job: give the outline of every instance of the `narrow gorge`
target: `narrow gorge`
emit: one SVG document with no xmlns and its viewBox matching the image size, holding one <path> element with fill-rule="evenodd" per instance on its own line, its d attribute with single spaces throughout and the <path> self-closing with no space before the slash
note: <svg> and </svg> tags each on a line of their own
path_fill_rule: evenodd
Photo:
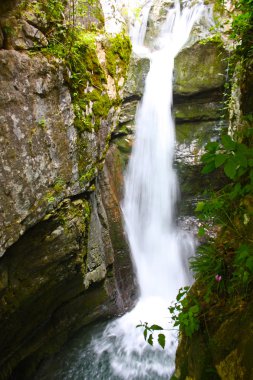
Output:
<svg viewBox="0 0 253 380">
<path fill-rule="evenodd" d="M 2 0 L 0 7 L 0 157 L 0 380 L 106 379 L 251 380 L 253 375 L 250 359 L 253 346 L 250 296 L 253 276 L 252 251 L 252 142 L 252 74 L 251 37 L 230 37 L 234 24 L 232 18 L 243 12 L 236 2 L 222 4 L 218 1 L 197 2 L 157 0 L 140 1 L 94 0 Z M 231 239 L 229 222 L 222 227 L 204 205 L 214 193 L 222 194 L 230 179 L 237 179 L 237 173 L 242 180 L 232 201 L 237 203 L 241 212 L 230 216 L 236 234 Z M 193 331 L 189 334 L 182 321 L 174 328 L 168 308 L 178 297 L 179 288 L 191 285 L 179 315 L 189 317 L 188 310 L 193 306 Z M 211 261 L 219 263 L 211 270 L 202 266 L 203 280 L 192 263 L 193 273 L 189 268 L 189 259 L 200 252 L 210 240 L 216 242 L 220 254 L 209 253 Z M 215 174 L 205 168 L 212 161 L 202 161 L 206 153 L 221 155 L 226 147 L 217 147 L 225 134 L 233 137 L 226 158 L 220 158 Z M 238 158 L 234 169 L 222 171 L 222 165 L 231 159 Z M 235 53 L 240 45 L 245 48 L 239 59 Z M 199 210 L 206 212 L 205 219 L 198 215 Z M 240 276 L 248 276 L 241 287 Z M 241 0 L 241 4 L 250 4 L 250 0 Z M 247 35 L 252 36 L 249 22 Z M 239 260 L 232 255 L 239 251 Z M 244 270 L 237 273 L 238 264 Z"/>
</svg>

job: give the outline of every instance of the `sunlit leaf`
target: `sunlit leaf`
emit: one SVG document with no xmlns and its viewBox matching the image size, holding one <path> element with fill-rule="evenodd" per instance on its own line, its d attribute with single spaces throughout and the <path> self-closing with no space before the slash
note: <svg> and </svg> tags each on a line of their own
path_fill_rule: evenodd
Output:
<svg viewBox="0 0 253 380">
<path fill-rule="evenodd" d="M 196 207 L 195 210 L 197 212 L 201 212 L 203 209 L 205 205 L 205 202 L 201 201 L 199 202 L 198 202 Z"/>
</svg>

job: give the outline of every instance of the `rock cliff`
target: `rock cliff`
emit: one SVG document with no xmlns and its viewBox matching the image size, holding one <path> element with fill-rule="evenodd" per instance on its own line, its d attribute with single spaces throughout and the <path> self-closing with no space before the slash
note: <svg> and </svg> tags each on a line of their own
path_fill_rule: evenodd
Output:
<svg viewBox="0 0 253 380">
<path fill-rule="evenodd" d="M 28 379 L 41 360 L 56 351 L 78 328 L 97 319 L 121 312 L 132 304 L 135 290 L 129 250 L 122 228 L 119 200 L 114 189 L 115 185 L 107 166 L 103 169 L 111 135 L 117 123 L 123 88 L 131 50 L 129 39 L 124 35 L 105 36 L 103 29 L 103 16 L 99 2 L 87 3 L 51 1 L 3 1 L 0 6 L 0 76 L 1 80 L 0 103 L 1 142 L 0 191 L 0 219 L 1 223 L 0 242 L 0 348 L 1 352 L 0 367 L 1 379 L 13 378 Z"/>
</svg>

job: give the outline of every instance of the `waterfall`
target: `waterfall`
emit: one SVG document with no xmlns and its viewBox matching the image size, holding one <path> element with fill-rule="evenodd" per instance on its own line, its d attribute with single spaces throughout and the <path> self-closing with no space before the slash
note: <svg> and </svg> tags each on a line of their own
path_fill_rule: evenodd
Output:
<svg viewBox="0 0 253 380">
<path fill-rule="evenodd" d="M 157 323 L 169 328 L 169 316 L 165 314 L 170 302 L 175 299 L 179 287 L 189 284 L 190 280 L 184 263 L 188 254 L 192 255 L 192 239 L 176 227 L 174 211 L 178 193 L 177 177 L 173 165 L 175 138 L 174 122 L 171 110 L 172 106 L 172 90 L 174 58 L 186 43 L 194 23 L 200 17 L 203 7 L 199 4 L 181 9 L 180 2 L 176 1 L 173 8 L 169 9 L 166 20 L 156 43 L 156 50 L 150 53 L 150 69 L 146 81 L 144 95 L 136 116 L 136 137 L 125 178 L 125 194 L 122 206 L 126 229 L 137 274 L 140 291 L 139 301 L 132 311 L 108 325 L 103 334 L 102 338 L 94 340 L 93 345 L 98 361 L 106 355 L 111 367 L 112 375 L 109 379 L 168 379 L 174 368 L 174 358 L 176 346 L 176 332 L 172 329 L 166 332 L 167 345 L 164 351 L 157 346 L 151 349 L 144 340 L 142 332 L 135 328 L 139 321 L 153 323 Z M 136 42 L 143 41 L 143 36 L 139 40 L 134 33 Z M 142 34 L 143 27 L 137 26 Z M 143 12 L 146 19 L 148 12 Z"/>
<path fill-rule="evenodd" d="M 144 95 L 136 116 L 136 138 L 125 179 L 125 197 L 123 203 L 123 211 L 128 236 L 137 273 L 141 297 L 152 296 L 161 296 L 168 299 L 173 299 L 179 287 L 188 281 L 182 268 L 182 253 L 181 236 L 174 223 L 174 210 L 178 192 L 177 178 L 173 165 L 175 138 L 174 123 L 171 111 L 172 105 L 172 90 L 174 59 L 187 40 L 194 23 L 200 15 L 202 6 L 186 7 L 181 13 L 179 1 L 174 8 L 168 11 L 167 19 L 158 40 L 159 49 L 150 54 L 151 63 L 149 72 L 146 81 Z"/>
<path fill-rule="evenodd" d="M 148 8 L 142 11 L 143 22 L 136 23 L 132 32 L 137 48 L 135 52 L 148 51 L 150 58 L 150 69 L 146 81 L 144 95 L 136 116 L 136 137 L 125 178 L 125 194 L 122 206 L 123 215 L 139 286 L 139 299 L 134 309 L 104 326 L 95 326 L 89 333 L 93 335 L 92 341 L 83 348 L 83 340 L 78 344 L 56 371 L 54 379 L 143 380 L 168 380 L 173 373 L 178 331 L 174 329 L 168 311 L 169 304 L 174 301 L 179 288 L 191 282 L 187 269 L 187 257 L 193 254 L 194 245 L 190 235 L 176 227 L 174 210 L 178 197 L 178 187 L 177 178 L 173 165 L 175 138 L 174 122 L 171 111 L 172 105 L 172 90 L 174 58 L 186 43 L 193 25 L 200 16 L 203 9 L 201 4 L 185 7 L 181 11 L 180 2 L 176 0 L 173 8 L 168 9 L 167 18 L 155 43 L 155 50 L 139 49 L 144 40 L 143 32 L 146 28 L 147 14 L 150 8 L 150 0 L 145 3 Z M 141 322 L 155 323 L 165 328 L 166 344 L 164 351 L 154 339 L 154 348 L 145 343 L 142 330 L 135 326 Z M 48 379 L 47 375 L 41 379 Z"/>
</svg>

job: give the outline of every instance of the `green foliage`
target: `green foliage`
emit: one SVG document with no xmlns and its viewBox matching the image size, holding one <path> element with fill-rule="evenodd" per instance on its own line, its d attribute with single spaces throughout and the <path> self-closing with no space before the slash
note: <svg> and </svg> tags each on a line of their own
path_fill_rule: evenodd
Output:
<svg viewBox="0 0 253 380">
<path fill-rule="evenodd" d="M 224 254 L 215 248 L 214 244 L 204 244 L 197 248 L 196 256 L 195 256 L 190 259 L 190 266 L 194 274 L 196 279 L 207 285 L 209 291 L 212 290 L 216 291 L 217 290 L 224 286 L 224 279 L 226 278 L 227 268 L 228 263 L 224 259 Z M 222 276 L 222 281 L 218 284 L 214 277 L 218 274 Z"/>
<path fill-rule="evenodd" d="M 225 175 L 230 179 L 236 182 L 242 182 L 242 187 L 244 182 L 243 178 L 248 177 L 253 178 L 253 151 L 251 147 L 249 147 L 243 143 L 239 143 L 235 141 L 228 135 L 223 135 L 221 138 L 221 143 L 215 142 L 210 142 L 205 146 L 206 153 L 202 157 L 202 161 L 205 165 L 202 171 L 203 174 L 206 174 L 222 166 L 224 170 Z M 243 190 L 241 187 L 241 192 L 250 193 L 253 189 L 253 180 L 251 180 L 244 186 Z M 252 134 L 253 129 L 249 129 L 247 132 L 248 135 Z"/>
<path fill-rule="evenodd" d="M 246 235 L 244 230 L 238 227 L 238 220 L 245 227 L 252 217 L 252 211 L 248 204 L 250 201 L 253 188 L 253 150 L 251 147 L 252 133 L 253 129 L 249 128 L 245 133 L 244 142 L 240 143 L 233 140 L 229 135 L 222 135 L 220 143 L 216 142 L 209 142 L 206 146 L 206 152 L 202 157 L 202 161 L 204 165 L 202 173 L 207 174 L 211 172 L 223 170 L 225 177 L 227 177 L 226 185 L 218 192 L 211 194 L 208 201 L 202 201 L 197 204 L 196 210 L 203 219 L 208 219 L 213 218 L 215 222 L 223 226 L 229 226 L 239 238 Z"/>
<path fill-rule="evenodd" d="M 208 293 L 212 292 L 221 293 L 224 295 L 233 293 L 245 295 L 253 280 L 253 247 L 252 243 L 253 219 L 253 199 L 252 195 L 253 187 L 253 161 L 252 138 L 252 128 L 248 128 L 244 133 L 243 142 L 234 141 L 229 135 L 223 135 L 220 142 L 209 142 L 206 146 L 206 151 L 202 158 L 204 165 L 202 173 L 207 174 L 213 172 L 218 172 L 223 171 L 227 183 L 217 192 L 209 192 L 207 200 L 199 202 L 196 207 L 196 211 L 204 222 L 212 220 L 218 228 L 218 237 L 214 240 L 210 240 L 203 244 L 198 248 L 196 256 L 192 258 L 190 264 L 196 278 L 205 285 Z M 208 226 L 203 227 L 199 234 L 205 235 Z M 221 280 L 217 282 L 217 275 L 221 276 Z"/>
<path fill-rule="evenodd" d="M 184 287 L 180 289 L 176 298 L 176 302 L 168 308 L 172 316 L 172 320 L 174 321 L 174 326 L 180 326 L 181 331 L 182 331 L 187 335 L 185 336 L 191 337 L 193 333 L 199 329 L 199 320 L 200 306 L 197 298 L 192 295 L 189 291 L 190 287 Z"/>
<path fill-rule="evenodd" d="M 154 324 L 150 326 L 149 326 L 147 322 L 143 323 L 141 323 L 135 327 L 140 327 L 144 328 L 143 335 L 144 335 L 144 339 L 152 346 L 153 346 L 153 342 L 154 340 L 153 335 L 154 331 L 162 331 L 163 329 L 161 326 Z M 163 333 L 159 333 L 157 339 L 158 342 L 160 346 L 164 349 L 166 341 L 165 335 Z"/>
<path fill-rule="evenodd" d="M 64 189 L 65 185 L 65 181 L 61 178 L 57 178 L 54 184 L 53 188 L 56 193 L 59 193 Z"/>
<path fill-rule="evenodd" d="M 233 20 L 232 23 L 232 29 L 231 38 L 237 42 L 237 47 L 236 51 L 239 57 L 243 56 L 248 58 L 253 56 L 253 0 L 234 0 L 235 11 L 232 15 Z"/>
<path fill-rule="evenodd" d="M 42 129 L 46 128 L 46 121 L 45 117 L 43 117 L 38 121 L 38 125 L 42 128 L 44 128 Z"/>
<path fill-rule="evenodd" d="M 115 36 L 108 37 L 108 41 L 105 45 L 106 61 L 106 65 L 108 73 L 113 77 L 115 77 L 117 73 L 117 67 L 119 66 L 119 62 L 121 62 L 121 68 L 124 72 L 127 68 L 129 63 L 131 50 L 131 43 L 129 37 L 123 33 Z"/>
<path fill-rule="evenodd" d="M 238 286 L 240 291 L 240 289 L 245 290 L 252 284 L 253 280 L 253 247 L 246 244 L 242 244 L 235 253 L 234 264 L 233 262 L 234 268 L 233 274 L 232 277 L 232 285 L 235 291 L 238 291 Z"/>
</svg>

